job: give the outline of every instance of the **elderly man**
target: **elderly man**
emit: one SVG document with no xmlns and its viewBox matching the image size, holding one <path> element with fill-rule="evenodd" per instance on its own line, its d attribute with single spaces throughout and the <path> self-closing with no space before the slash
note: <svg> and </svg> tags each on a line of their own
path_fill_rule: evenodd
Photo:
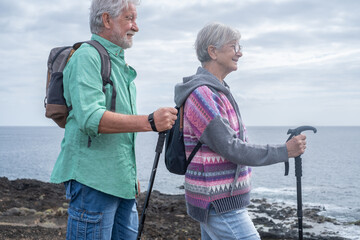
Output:
<svg viewBox="0 0 360 240">
<path fill-rule="evenodd" d="M 93 0 L 90 12 L 90 26 L 92 34 L 92 40 L 98 41 L 109 53 L 112 68 L 110 77 L 114 86 L 106 85 L 104 94 L 101 73 L 101 61 L 97 50 L 88 44 L 83 44 L 72 56 L 64 71 L 64 95 L 68 105 L 73 107 L 67 119 L 64 137 L 61 146 L 61 150 L 50 180 L 55 183 L 65 183 L 66 194 L 70 201 L 68 212 L 69 214 L 66 239 L 136 239 L 138 224 L 138 216 L 136 208 L 135 197 L 138 192 L 137 176 L 134 145 L 136 132 L 147 131 L 164 131 L 172 127 L 176 118 L 176 109 L 171 107 L 158 109 L 148 116 L 144 115 L 137 115 L 134 80 L 137 72 L 131 67 L 127 65 L 124 59 L 124 50 L 131 47 L 134 34 L 140 30 L 136 23 L 137 14 L 136 7 L 139 3 L 135 0 Z M 111 99 L 112 88 L 116 88 L 116 107 L 115 112 L 108 111 Z"/>
</svg>

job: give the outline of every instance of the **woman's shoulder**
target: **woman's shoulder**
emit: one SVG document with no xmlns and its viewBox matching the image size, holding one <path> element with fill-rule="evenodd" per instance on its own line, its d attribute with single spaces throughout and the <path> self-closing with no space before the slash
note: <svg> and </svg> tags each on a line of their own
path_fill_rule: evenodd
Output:
<svg viewBox="0 0 360 240">
<path fill-rule="evenodd" d="M 192 92 L 192 94 L 203 97 L 204 98 L 209 98 L 209 100 L 219 102 L 224 101 L 225 98 L 226 100 L 226 97 L 223 92 L 220 91 L 210 86 L 204 85 L 202 85 L 198 87 Z"/>
<path fill-rule="evenodd" d="M 215 93 L 214 92 L 209 86 L 205 85 L 201 85 L 194 89 L 193 93 L 196 94 L 206 96 L 211 96 Z"/>
<path fill-rule="evenodd" d="M 194 89 L 192 93 L 189 96 L 186 102 L 185 106 L 188 105 L 188 107 L 192 108 L 196 108 L 207 109 L 211 111 L 215 111 L 214 115 L 220 114 L 219 113 L 219 109 L 222 109 L 224 104 L 219 92 L 216 92 L 216 90 L 211 89 L 211 86 L 202 85 Z"/>
</svg>

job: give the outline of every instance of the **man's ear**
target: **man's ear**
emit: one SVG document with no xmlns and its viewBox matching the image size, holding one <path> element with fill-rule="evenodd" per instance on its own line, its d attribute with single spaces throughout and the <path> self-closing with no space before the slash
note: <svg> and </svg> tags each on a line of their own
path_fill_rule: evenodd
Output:
<svg viewBox="0 0 360 240">
<path fill-rule="evenodd" d="M 216 60 L 217 58 L 217 50 L 215 46 L 211 45 L 209 45 L 207 51 L 208 49 L 208 53 L 210 57 L 212 60 Z"/>
<path fill-rule="evenodd" d="M 110 16 L 108 13 L 103 13 L 102 16 L 102 20 L 105 28 L 108 29 L 110 28 L 111 17 Z"/>
</svg>

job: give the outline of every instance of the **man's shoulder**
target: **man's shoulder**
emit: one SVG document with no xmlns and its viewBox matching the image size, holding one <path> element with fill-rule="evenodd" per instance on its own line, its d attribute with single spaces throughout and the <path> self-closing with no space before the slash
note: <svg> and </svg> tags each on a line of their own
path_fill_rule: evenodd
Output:
<svg viewBox="0 0 360 240">
<path fill-rule="evenodd" d="M 69 66 L 76 65 L 101 65 L 101 60 L 100 56 L 98 52 L 95 48 L 90 45 L 86 43 L 83 43 L 72 55 L 69 60 L 67 67 Z"/>
<path fill-rule="evenodd" d="M 97 50 L 94 47 L 87 43 L 83 43 L 74 53 L 72 57 L 78 57 L 95 58 L 93 57 L 101 59 L 100 58 L 100 57 Z"/>
</svg>

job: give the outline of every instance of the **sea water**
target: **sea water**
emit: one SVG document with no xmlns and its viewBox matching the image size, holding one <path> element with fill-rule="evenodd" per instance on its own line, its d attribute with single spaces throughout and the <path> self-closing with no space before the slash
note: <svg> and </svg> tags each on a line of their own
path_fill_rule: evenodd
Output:
<svg viewBox="0 0 360 240">
<path fill-rule="evenodd" d="M 312 131 L 303 132 L 307 135 L 307 150 L 302 156 L 302 166 L 303 170 L 302 183 L 303 205 L 308 206 L 320 206 L 325 209 L 324 215 L 335 218 L 342 222 L 352 222 L 360 220 L 360 127 L 317 127 L 318 131 L 315 135 Z M 12 180 L 20 178 L 29 178 L 44 181 L 49 181 L 50 175 L 60 149 L 60 144 L 63 136 L 64 130 L 57 127 L 0 127 L 0 177 L 4 176 Z M 296 184 L 294 160 L 290 158 L 290 171 L 288 176 L 284 176 L 284 163 L 269 166 L 252 168 L 252 182 L 253 186 L 252 198 L 265 198 L 271 202 L 283 202 L 296 205 Z M 146 192 L 155 156 L 155 148 L 158 136 L 155 132 L 137 134 L 136 151 L 138 174 L 142 190 Z M 180 194 L 185 192 L 182 188 L 184 177 L 168 173 L 165 167 L 163 155 L 161 154 L 153 189 L 168 194 Z M 288 127 L 248 127 L 249 139 L 251 143 L 260 144 L 277 144 L 286 142 Z"/>
</svg>

